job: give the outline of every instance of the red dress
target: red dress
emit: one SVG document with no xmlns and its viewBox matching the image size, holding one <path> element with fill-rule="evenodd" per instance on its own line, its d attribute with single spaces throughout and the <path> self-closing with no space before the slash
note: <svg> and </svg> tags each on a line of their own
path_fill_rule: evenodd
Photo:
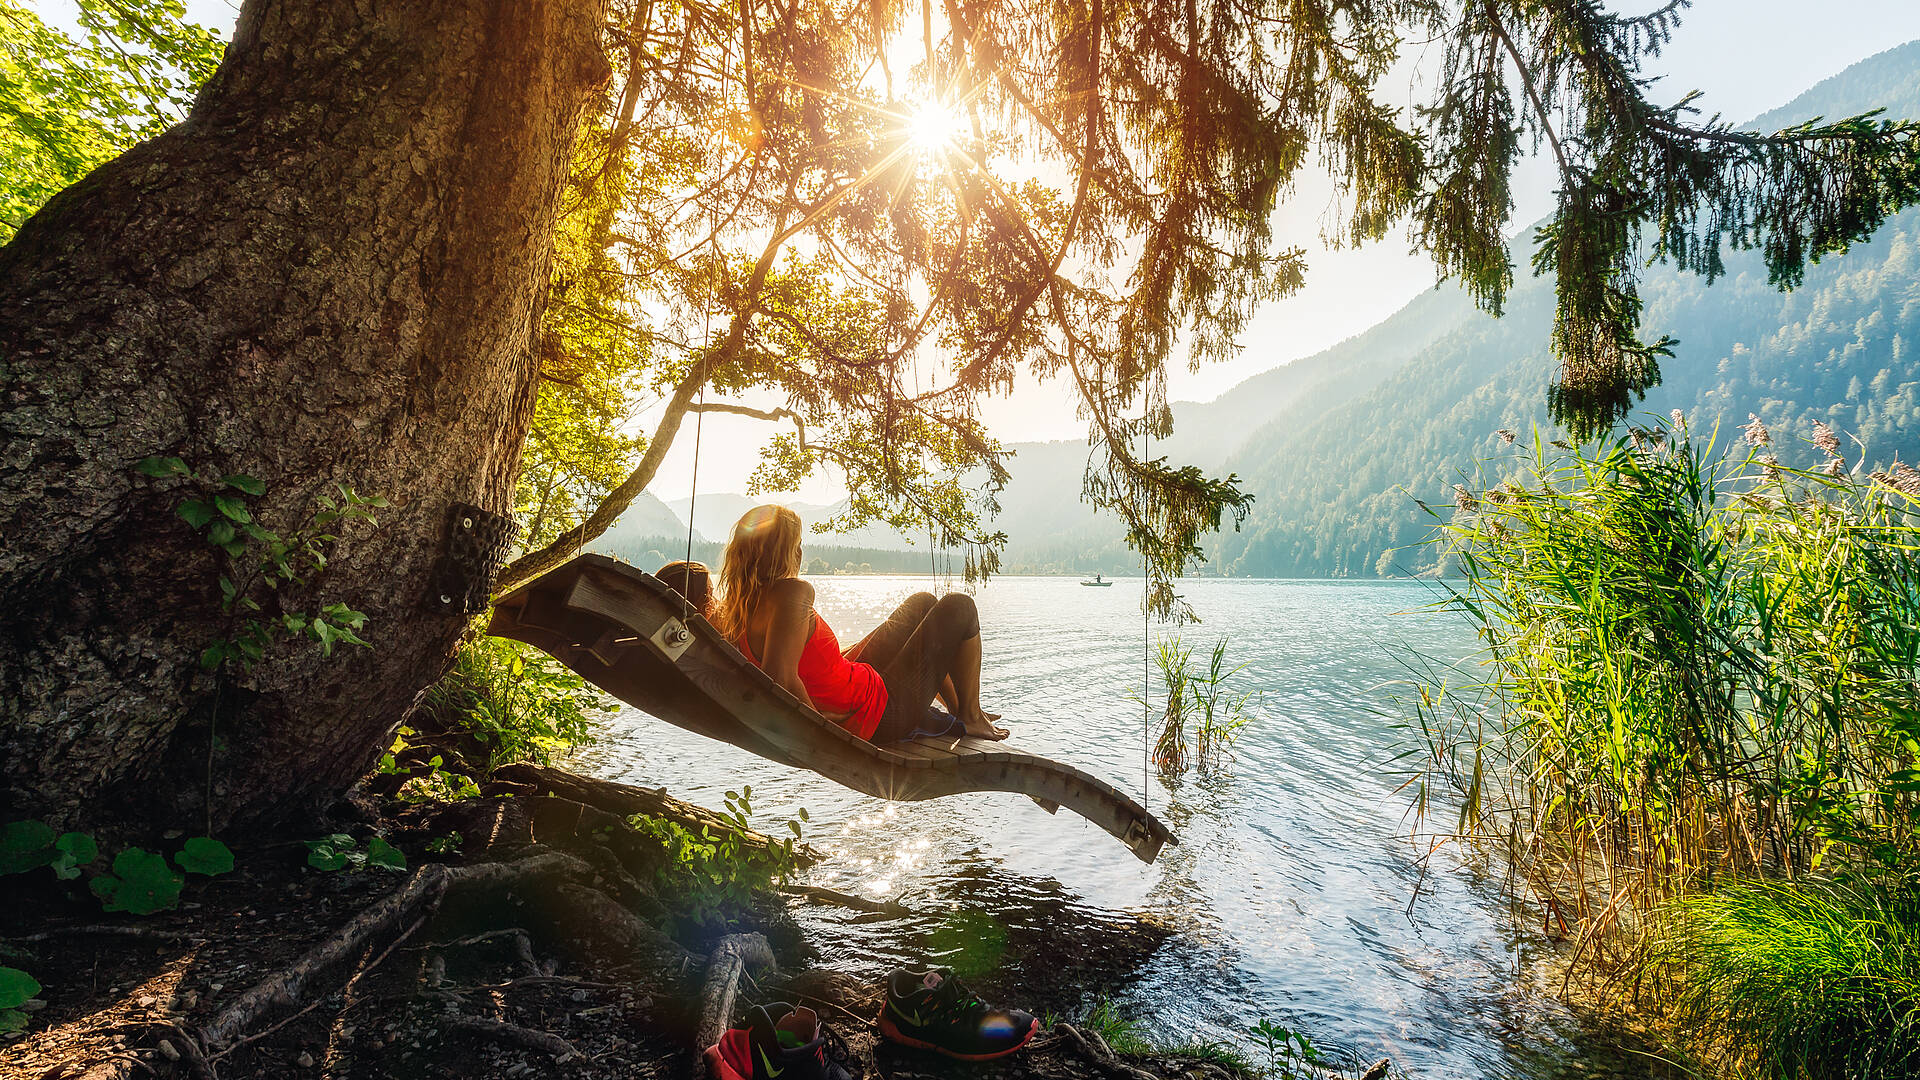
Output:
<svg viewBox="0 0 1920 1080">
<path fill-rule="evenodd" d="M 845 659 L 832 629 L 815 612 L 812 628 L 797 665 L 798 676 L 818 711 L 833 716 L 846 715 L 843 726 L 858 737 L 870 740 L 880 721 L 888 700 L 888 691 L 877 670 L 870 665 Z M 734 642 L 744 655 L 757 666 L 761 663 L 743 638 Z"/>
</svg>

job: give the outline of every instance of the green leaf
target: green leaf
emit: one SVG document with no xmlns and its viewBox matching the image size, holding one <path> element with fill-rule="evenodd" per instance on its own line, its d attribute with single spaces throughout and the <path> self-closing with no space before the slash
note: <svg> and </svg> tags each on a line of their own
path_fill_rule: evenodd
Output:
<svg viewBox="0 0 1920 1080">
<path fill-rule="evenodd" d="M 114 859 L 111 873 L 98 876 L 90 883 L 91 890 L 103 901 L 103 911 L 124 911 L 138 915 L 144 915 L 171 908 L 177 904 L 185 876 L 172 869 L 161 856 L 137 847 L 122 850 Z"/>
<path fill-rule="evenodd" d="M 214 521 L 208 530 L 207 538 L 210 543 L 225 548 L 234 542 L 235 531 L 233 526 L 229 521 Z"/>
<path fill-rule="evenodd" d="M 0 875 L 23 873 L 49 863 L 54 857 L 53 845 L 56 837 L 50 826 L 35 820 L 9 822 L 0 833 Z"/>
<path fill-rule="evenodd" d="M 262 496 L 265 491 L 264 483 L 250 476 L 236 474 L 224 476 L 221 482 L 227 486 L 240 491 L 250 496 Z"/>
<path fill-rule="evenodd" d="M 194 837 L 186 840 L 181 851 L 175 854 L 174 861 L 182 870 L 207 876 L 215 876 L 231 872 L 234 867 L 234 858 L 230 849 L 222 842 L 209 837 Z"/>
<path fill-rule="evenodd" d="M 24 1030 L 28 1024 L 29 1014 L 23 1011 L 15 1009 L 0 1009 L 0 1033 L 10 1033 Z"/>
<path fill-rule="evenodd" d="M 366 860 L 371 865 L 397 871 L 405 871 L 407 864 L 404 854 L 380 837 L 376 836 L 369 840 Z"/>
<path fill-rule="evenodd" d="M 30 975 L 24 971 L 9 967 L 0 967 L 0 1008 L 11 1009 L 38 995 L 43 987 Z"/>
<path fill-rule="evenodd" d="M 186 475 L 190 472 L 183 460 L 177 457 L 149 457 L 136 464 L 136 470 L 149 477 L 163 479 Z"/>
<path fill-rule="evenodd" d="M 223 640 L 217 640 L 208 646 L 202 653 L 199 660 L 202 670 L 211 672 L 217 669 L 225 660 L 229 654 L 229 647 L 227 642 Z"/>
<path fill-rule="evenodd" d="M 216 512 L 213 505 L 203 500 L 189 500 L 181 502 L 175 513 L 191 526 L 197 529 L 202 527 L 215 518 Z"/>
<path fill-rule="evenodd" d="M 234 522 L 241 523 L 249 523 L 254 519 L 243 500 L 235 496 L 223 494 L 215 494 L 212 501 L 222 515 Z"/>
<path fill-rule="evenodd" d="M 61 880 L 71 880 L 79 876 L 82 868 L 98 858 L 99 852 L 97 843 L 89 833 L 69 832 L 60 836 L 53 845 L 55 852 L 50 864 L 57 878 Z"/>
<path fill-rule="evenodd" d="M 348 855 L 356 845 L 354 840 L 346 834 L 332 834 L 324 838 L 304 842 L 308 850 L 307 864 L 316 869 L 329 872 L 343 869 L 348 864 Z"/>
</svg>

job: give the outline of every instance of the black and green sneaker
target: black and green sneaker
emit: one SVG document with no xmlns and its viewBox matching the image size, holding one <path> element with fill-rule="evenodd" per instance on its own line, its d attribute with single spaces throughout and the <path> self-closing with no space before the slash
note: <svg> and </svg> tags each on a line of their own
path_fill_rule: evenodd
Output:
<svg viewBox="0 0 1920 1080">
<path fill-rule="evenodd" d="M 853 1080 L 847 1067 L 850 1057 L 842 1043 L 819 1021 L 813 1010 L 780 1002 L 749 1008 L 747 1027 L 728 1029 L 716 1044 L 706 1049 L 705 1056 L 712 1080 Z"/>
<path fill-rule="evenodd" d="M 1038 1031 L 1039 1020 L 1022 1010 L 989 1007 L 972 994 L 948 969 L 940 968 L 925 972 L 895 970 L 887 977 L 886 1000 L 877 1023 L 884 1037 L 904 1045 L 933 1050 L 957 1059 L 975 1061 L 998 1058 L 1021 1048 Z"/>
</svg>

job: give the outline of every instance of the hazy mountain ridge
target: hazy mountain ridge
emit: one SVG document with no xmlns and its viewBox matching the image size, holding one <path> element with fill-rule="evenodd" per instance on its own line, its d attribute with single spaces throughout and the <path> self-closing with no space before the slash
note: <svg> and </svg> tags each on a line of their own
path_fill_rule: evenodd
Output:
<svg viewBox="0 0 1920 1080">
<path fill-rule="evenodd" d="M 1527 277 L 1517 283 L 1502 320 L 1479 315 L 1459 296 L 1457 326 L 1378 384 L 1340 404 L 1303 396 L 1229 462 L 1261 499 L 1245 532 L 1221 536 L 1213 550 L 1223 569 L 1236 574 L 1317 576 L 1373 573 L 1388 564 L 1411 570 L 1434 561 L 1431 553 L 1417 548 L 1433 524 L 1409 496 L 1444 503 L 1454 482 L 1496 480 L 1515 453 L 1493 433 L 1547 426 L 1543 391 L 1554 369 L 1547 345 L 1553 306 L 1552 281 Z M 1878 462 L 1920 454 L 1920 424 L 1913 347 L 1920 339 L 1920 212 L 1908 211 L 1887 222 L 1873 240 L 1810 270 L 1801 289 L 1783 295 L 1771 287 L 1756 255 L 1730 255 L 1727 276 L 1709 288 L 1701 278 L 1655 266 L 1641 283 L 1647 329 L 1679 338 L 1676 356 L 1662 363 L 1663 381 L 1640 407 L 1654 416 L 1681 408 L 1698 432 L 1759 415 L 1773 427 L 1783 460 L 1809 460 L 1811 425 L 1817 418 L 1862 439 Z M 1920 43 L 1912 43 L 1863 61 L 1756 121 L 1754 127 L 1776 128 L 1816 115 L 1841 116 L 1885 104 L 1893 114 L 1920 115 Z"/>
</svg>

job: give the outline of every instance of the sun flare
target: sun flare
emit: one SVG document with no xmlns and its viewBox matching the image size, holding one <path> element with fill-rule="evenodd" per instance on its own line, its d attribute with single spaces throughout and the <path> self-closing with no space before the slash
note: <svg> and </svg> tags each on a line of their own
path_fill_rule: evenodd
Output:
<svg viewBox="0 0 1920 1080">
<path fill-rule="evenodd" d="M 909 144 L 922 153 L 937 153 L 953 148 L 963 139 L 967 131 L 964 117 L 956 109 L 937 103 L 930 103 L 920 107 L 909 116 L 905 128 Z"/>
</svg>

